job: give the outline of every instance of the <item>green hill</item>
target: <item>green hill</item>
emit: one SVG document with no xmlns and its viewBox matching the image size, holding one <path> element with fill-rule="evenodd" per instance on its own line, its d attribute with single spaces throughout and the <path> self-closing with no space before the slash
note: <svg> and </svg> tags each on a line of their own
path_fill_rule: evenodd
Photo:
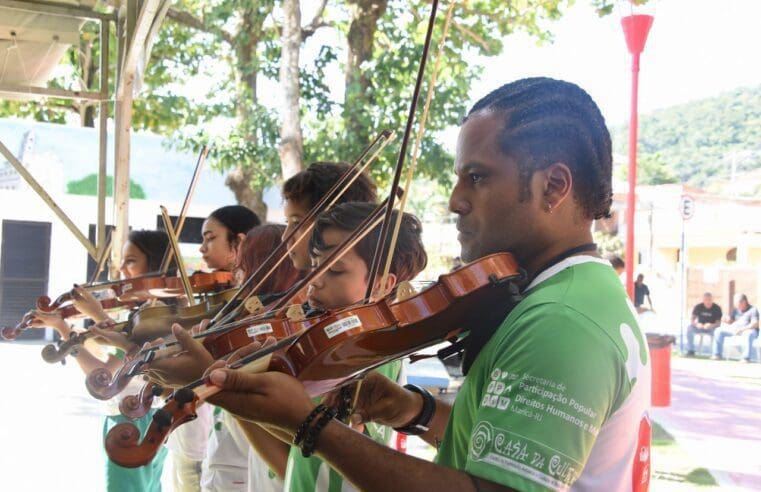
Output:
<svg viewBox="0 0 761 492">
<path fill-rule="evenodd" d="M 680 181 L 705 188 L 716 188 L 717 183 L 731 179 L 733 166 L 736 177 L 759 174 L 751 172 L 761 168 L 761 86 L 749 88 L 740 88 L 721 95 L 660 110 L 640 116 L 639 141 L 638 152 L 642 159 L 658 172 L 673 176 Z M 614 153 L 626 155 L 628 150 L 628 126 L 612 129 Z M 644 168 L 642 179 L 637 181 L 644 184 L 656 184 L 660 178 L 652 178 Z"/>
</svg>

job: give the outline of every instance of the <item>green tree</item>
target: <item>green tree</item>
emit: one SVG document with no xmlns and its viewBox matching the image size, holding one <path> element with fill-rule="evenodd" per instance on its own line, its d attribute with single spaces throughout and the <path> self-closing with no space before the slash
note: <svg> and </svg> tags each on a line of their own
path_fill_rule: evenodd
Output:
<svg viewBox="0 0 761 492">
<path fill-rule="evenodd" d="M 314 2 L 261 0 L 178 0 L 169 11 L 152 51 L 141 93 L 135 101 L 133 126 L 178 137 L 184 147 L 196 149 L 205 143 L 212 143 L 211 164 L 225 173 L 238 202 L 262 212 L 261 190 L 282 178 L 285 153 L 291 161 L 350 160 L 383 128 L 403 129 L 420 55 L 430 2 L 422 0 L 322 0 L 310 22 L 299 27 L 302 46 L 318 29 L 333 29 L 335 41 L 322 47 L 314 58 L 298 63 L 299 85 L 281 84 L 283 91 L 291 91 L 290 107 L 277 110 L 272 103 L 263 104 L 260 86 L 265 79 L 276 82 L 281 74 L 281 58 L 291 63 L 299 40 L 292 36 L 302 5 L 314 7 Z M 427 136 L 458 123 L 464 113 L 472 82 L 480 75 L 482 67 L 467 60 L 498 55 L 502 49 L 501 38 L 516 31 L 526 31 L 540 40 L 551 40 L 547 20 L 558 19 L 571 0 L 544 0 L 530 1 L 478 0 L 457 4 L 427 127 Z M 451 156 L 431 137 L 424 139 L 419 164 L 419 173 L 441 184 L 449 184 Z M 61 122 L 64 109 L 51 102 L 31 105 L 37 118 Z M 384 182 L 395 159 L 393 149 L 385 153 L 371 172 Z M 206 94 L 194 98 L 182 87 L 201 76 L 212 81 Z M 328 74 L 337 70 L 344 74 L 343 95 L 328 87 Z M 289 135 L 297 136 L 303 134 L 303 150 L 282 147 Z M 602 16 L 611 11 L 613 0 L 590 0 Z M 446 4 L 441 5 L 434 42 L 440 37 Z M 86 50 L 80 46 L 71 49 L 77 53 L 63 62 L 73 65 Z M 95 87 L 97 76 L 81 77 L 89 88 Z M 97 38 L 90 49 L 90 60 L 97 60 Z M 90 65 L 80 63 L 74 72 L 85 73 Z"/>
<path fill-rule="evenodd" d="M 638 155 L 643 167 L 649 165 L 654 167 L 643 172 L 653 172 L 656 178 L 668 180 L 672 176 L 679 181 L 702 187 L 713 185 L 719 180 L 729 180 L 734 176 L 761 168 L 761 86 L 741 88 L 716 96 L 659 110 L 640 117 Z M 626 153 L 628 149 L 628 127 L 619 127 L 612 130 L 614 149 L 617 153 Z"/>
<path fill-rule="evenodd" d="M 650 154 L 638 155 L 637 162 L 637 184 L 642 185 L 656 185 L 678 183 L 679 179 L 675 174 L 672 167 L 667 165 L 660 153 Z M 624 181 L 628 179 L 628 163 L 618 167 L 618 175 L 620 179 Z"/>
<path fill-rule="evenodd" d="M 81 179 L 67 182 L 67 193 L 77 195 L 97 196 L 97 174 L 90 174 Z M 146 195 L 142 187 L 137 183 L 130 179 L 130 198 L 139 199 L 145 199 Z M 107 176 L 106 187 L 108 197 L 113 196 L 113 176 Z"/>
</svg>

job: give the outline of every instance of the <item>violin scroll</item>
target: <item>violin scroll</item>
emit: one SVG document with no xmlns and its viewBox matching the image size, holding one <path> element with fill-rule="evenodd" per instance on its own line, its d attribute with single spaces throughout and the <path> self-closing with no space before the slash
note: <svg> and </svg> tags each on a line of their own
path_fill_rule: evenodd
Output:
<svg viewBox="0 0 761 492">
<path fill-rule="evenodd" d="M 15 327 L 5 326 L 0 329 L 0 337 L 5 340 L 14 340 L 25 330 L 17 326 Z"/>
<path fill-rule="evenodd" d="M 112 379 L 116 380 L 108 369 L 101 367 L 102 368 L 97 368 L 88 374 L 86 380 L 86 386 L 88 391 L 95 399 L 106 400 L 111 398 L 120 392 L 122 388 L 118 388 L 116 384 L 112 384 Z"/>
<path fill-rule="evenodd" d="M 36 305 L 37 309 L 47 312 L 51 312 L 55 310 L 58 306 L 52 306 L 52 301 L 49 296 L 44 295 L 37 298 Z"/>
<path fill-rule="evenodd" d="M 119 405 L 119 409 L 122 415 L 134 420 L 144 417 L 150 409 L 153 402 L 154 398 L 160 396 L 163 392 L 163 388 L 152 382 L 148 382 L 137 395 L 129 395 L 123 398 Z"/>
<path fill-rule="evenodd" d="M 172 400 L 163 408 L 156 411 L 142 441 L 139 441 L 140 432 L 132 423 L 122 423 L 115 426 L 107 433 L 105 444 L 106 452 L 111 460 L 121 466 L 129 468 L 134 468 L 146 465 L 153 459 L 171 431 L 178 426 L 195 419 L 197 416 L 195 411 L 197 398 L 193 397 L 189 403 L 181 403 L 176 400 Z"/>
<path fill-rule="evenodd" d="M 75 356 L 78 349 L 90 335 L 87 335 L 91 332 L 86 332 L 81 334 L 72 332 L 67 340 L 58 343 L 58 346 L 51 344 L 45 346 L 42 351 L 42 358 L 47 362 L 52 364 L 65 361 L 66 356 L 70 354 Z"/>
</svg>

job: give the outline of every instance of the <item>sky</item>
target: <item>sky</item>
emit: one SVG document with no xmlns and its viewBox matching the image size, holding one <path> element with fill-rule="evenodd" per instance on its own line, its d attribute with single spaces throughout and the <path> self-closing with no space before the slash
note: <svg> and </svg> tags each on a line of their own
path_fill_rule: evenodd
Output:
<svg viewBox="0 0 761 492">
<path fill-rule="evenodd" d="M 655 18 L 641 61 L 639 96 L 639 107 L 641 113 L 715 95 L 738 87 L 761 85 L 761 0 L 658 0 L 653 13 Z M 477 98 L 504 83 L 521 77 L 543 75 L 572 81 L 587 90 L 599 105 L 610 127 L 629 121 L 631 58 L 626 47 L 620 23 L 621 11 L 602 18 L 598 17 L 587 0 L 578 0 L 559 21 L 548 24 L 554 35 L 554 43 L 539 46 L 526 35 L 518 34 L 506 38 L 503 55 L 488 61 L 482 78 L 472 89 L 473 98 Z"/>
</svg>

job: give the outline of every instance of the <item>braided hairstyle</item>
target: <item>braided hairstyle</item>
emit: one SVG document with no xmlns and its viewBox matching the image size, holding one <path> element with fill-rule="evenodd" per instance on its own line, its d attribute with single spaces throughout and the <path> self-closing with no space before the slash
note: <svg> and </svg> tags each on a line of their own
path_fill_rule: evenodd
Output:
<svg viewBox="0 0 761 492">
<path fill-rule="evenodd" d="M 504 127 L 499 135 L 499 148 L 504 154 L 515 158 L 518 164 L 520 179 L 520 200 L 524 201 L 530 198 L 529 182 L 534 172 L 548 167 L 557 162 L 562 162 L 569 167 L 573 176 L 573 196 L 582 208 L 585 218 L 594 219 L 609 217 L 612 200 L 612 156 L 610 135 L 601 112 L 588 93 L 575 84 L 549 78 L 537 77 L 522 79 L 502 86 L 478 101 L 469 112 L 464 121 L 474 114 L 483 111 L 500 112 L 504 117 Z"/>
</svg>

